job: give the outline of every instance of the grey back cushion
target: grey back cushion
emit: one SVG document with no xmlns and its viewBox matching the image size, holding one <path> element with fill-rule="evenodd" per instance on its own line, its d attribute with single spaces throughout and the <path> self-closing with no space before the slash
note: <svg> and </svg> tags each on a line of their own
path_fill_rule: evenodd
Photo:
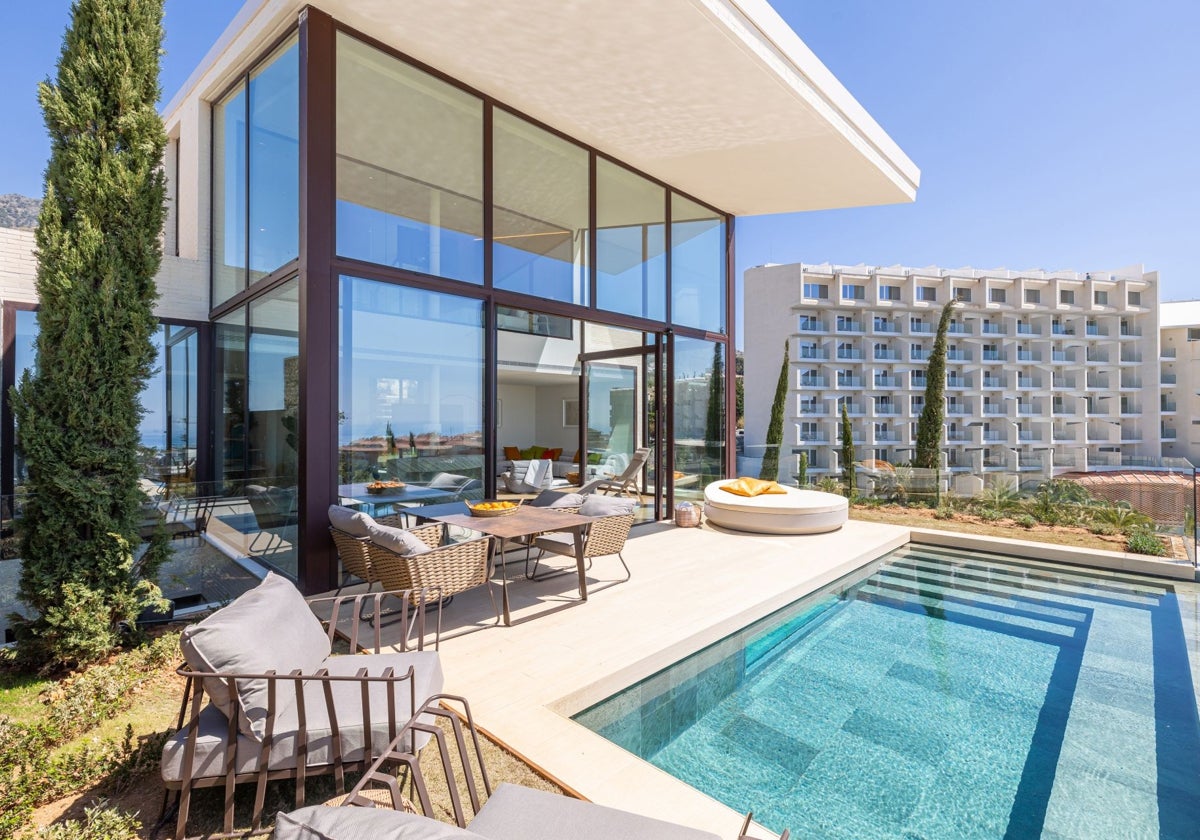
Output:
<svg viewBox="0 0 1200 840">
<path fill-rule="evenodd" d="M 431 549 L 422 541 L 410 532 L 402 529 L 371 522 L 368 526 L 367 533 L 373 543 L 403 556 L 411 556 L 427 552 Z"/>
<path fill-rule="evenodd" d="M 287 814 L 280 812 L 276 819 L 274 837 L 278 840 L 485 840 L 478 834 L 422 816 L 380 808 L 310 806 Z"/>
<path fill-rule="evenodd" d="M 354 537 L 369 537 L 369 526 L 374 525 L 374 520 L 366 514 L 338 505 L 330 505 L 328 512 L 330 523 L 333 527 Z"/>
<path fill-rule="evenodd" d="M 188 666 L 198 671 L 219 673 L 261 674 L 271 671 L 286 675 L 296 669 L 312 674 L 332 652 L 327 634 L 295 586 L 284 577 L 269 572 L 267 577 L 256 587 L 202 621 L 183 630 L 180 645 Z M 238 728 L 245 735 L 261 740 L 265 732 L 268 696 L 266 680 L 237 680 L 236 696 L 231 696 L 227 682 L 216 678 L 205 678 L 205 689 L 212 701 L 228 719 L 237 715 Z M 295 688 L 289 680 L 276 684 L 276 709 L 284 709 L 295 703 Z"/>
<path fill-rule="evenodd" d="M 531 506 L 538 507 L 563 508 L 565 507 L 576 508 L 580 507 L 584 501 L 584 496 L 577 493 L 565 493 L 554 490 L 546 490 L 530 503 Z"/>
<path fill-rule="evenodd" d="M 581 516 L 603 516 L 622 515 L 632 513 L 634 509 L 634 503 L 628 499 L 597 494 L 588 494 L 584 498 L 580 511 Z"/>
</svg>

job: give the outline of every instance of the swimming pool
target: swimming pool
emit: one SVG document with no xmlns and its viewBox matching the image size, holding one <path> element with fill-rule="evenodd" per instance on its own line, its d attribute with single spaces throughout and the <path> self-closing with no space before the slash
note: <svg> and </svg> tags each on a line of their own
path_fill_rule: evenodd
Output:
<svg viewBox="0 0 1200 840">
<path fill-rule="evenodd" d="M 776 831 L 789 826 L 797 837 L 867 838 L 1200 837 L 1200 719 L 1197 714 L 1200 586 L 1126 574 L 1095 571 L 912 544 L 893 553 L 835 589 L 811 596 L 574 716 L 578 722 L 737 810 L 753 809 L 758 820 Z"/>
</svg>

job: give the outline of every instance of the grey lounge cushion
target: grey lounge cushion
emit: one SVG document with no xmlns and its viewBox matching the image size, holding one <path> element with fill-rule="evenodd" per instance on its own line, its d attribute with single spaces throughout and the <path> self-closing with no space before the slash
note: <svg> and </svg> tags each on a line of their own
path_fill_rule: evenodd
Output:
<svg viewBox="0 0 1200 840">
<path fill-rule="evenodd" d="M 585 497 L 577 493 L 559 493 L 559 498 L 551 502 L 549 507 L 553 508 L 576 507 L 581 507 L 585 501 Z"/>
<path fill-rule="evenodd" d="M 369 527 L 374 524 L 374 520 L 366 514 L 338 505 L 330 505 L 328 512 L 330 523 L 333 527 L 354 537 L 369 537 Z"/>
<path fill-rule="evenodd" d="M 468 827 L 472 831 L 494 840 L 616 840 L 720 840 L 718 835 L 547 792 L 510 784 L 500 784 Z"/>
<path fill-rule="evenodd" d="M 185 660 L 195 670 L 220 673 L 260 674 L 272 671 L 283 675 L 297 669 L 307 672 L 315 671 L 330 653 L 330 644 L 326 633 L 299 592 L 288 579 L 269 572 L 260 584 L 202 621 L 183 630 L 180 643 Z M 237 698 L 231 697 L 226 681 L 214 678 L 205 678 L 205 689 L 216 706 L 226 717 L 237 714 L 239 730 L 245 735 L 261 739 L 265 730 L 267 687 L 265 680 L 237 680 Z M 295 698 L 277 697 L 277 708 L 282 711 Z"/>
<path fill-rule="evenodd" d="M 606 496 L 598 494 L 588 494 L 584 498 L 579 515 L 588 516 L 602 516 L 623 515 L 632 513 L 634 509 L 634 503 L 628 499 L 612 496 Z"/>
<path fill-rule="evenodd" d="M 281 812 L 276 816 L 274 840 L 485 840 L 481 836 L 472 832 L 422 816 L 380 808 L 311 806 L 286 814 Z"/>
<path fill-rule="evenodd" d="M 332 656 L 323 665 L 333 676 L 354 676 L 360 668 L 367 668 L 368 676 L 381 676 L 388 666 L 402 676 L 411 664 L 415 671 L 411 691 L 407 680 L 396 684 L 394 718 L 397 732 L 412 716 L 411 694 L 415 691 L 417 706 L 443 689 L 444 679 L 438 653 L 429 651 L 390 654 Z M 346 680 L 331 683 L 344 761 L 358 761 L 363 757 L 364 735 L 361 682 Z M 303 688 L 308 752 L 306 766 L 316 767 L 333 762 L 332 731 L 322 682 L 306 681 Z M 224 775 L 228 721 L 212 703 L 201 712 L 192 777 L 210 777 Z M 270 770 L 295 768 L 298 764 L 296 732 L 300 729 L 293 681 L 277 682 L 277 699 L 286 691 L 292 700 L 280 710 L 275 723 L 269 761 Z M 369 692 L 373 751 L 377 754 L 395 736 L 390 732 L 386 683 L 372 683 Z M 161 772 L 165 781 L 182 780 L 187 732 L 186 726 L 168 740 L 163 749 Z M 255 772 L 262 743 L 243 734 L 237 738 L 235 765 L 238 772 Z M 415 746 L 422 747 L 431 736 L 418 732 Z"/>
<path fill-rule="evenodd" d="M 372 522 L 367 526 L 368 535 L 373 543 L 390 550 L 402 556 L 411 556 L 426 553 L 431 549 L 417 537 L 410 532 L 405 530 Z"/>
</svg>

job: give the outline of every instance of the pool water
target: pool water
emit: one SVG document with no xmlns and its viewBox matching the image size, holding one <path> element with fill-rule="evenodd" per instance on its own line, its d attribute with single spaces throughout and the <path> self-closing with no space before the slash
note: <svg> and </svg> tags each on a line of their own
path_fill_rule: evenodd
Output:
<svg viewBox="0 0 1200 840">
<path fill-rule="evenodd" d="M 759 822 L 777 832 L 789 826 L 796 838 L 1071 838 L 1200 837 L 1200 724 L 1196 697 L 1200 586 L 1118 573 L 1098 572 L 948 549 L 911 545 L 887 556 L 858 579 L 806 599 L 577 715 L 575 720 L 738 811 L 753 810 Z"/>
</svg>

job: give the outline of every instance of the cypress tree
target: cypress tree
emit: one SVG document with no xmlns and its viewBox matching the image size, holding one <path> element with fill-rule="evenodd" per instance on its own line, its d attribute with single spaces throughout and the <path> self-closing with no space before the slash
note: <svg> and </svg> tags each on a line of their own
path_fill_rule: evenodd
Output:
<svg viewBox="0 0 1200 840">
<path fill-rule="evenodd" d="M 916 448 L 913 466 L 931 470 L 939 468 L 939 453 L 945 414 L 944 398 L 947 343 L 947 333 L 956 301 L 950 300 L 944 305 L 940 317 L 932 350 L 927 364 L 924 407 L 918 420 Z"/>
<path fill-rule="evenodd" d="M 40 307 L 36 375 L 25 375 L 12 395 L 20 446 L 29 470 L 29 496 L 21 526 L 23 566 L 18 595 L 38 615 L 17 625 L 22 655 L 48 664 L 85 662 L 102 656 L 118 642 L 119 623 L 133 620 L 142 608 L 160 599 L 152 580 L 166 551 L 162 538 L 156 539 L 135 569 L 133 548 L 138 544 L 140 493 L 137 455 L 142 411 L 139 400 L 156 358 L 151 339 L 158 326 L 152 310 L 157 294 L 154 279 L 161 262 L 160 234 L 165 218 L 165 183 L 160 163 L 167 139 L 154 103 L 158 100 L 163 0 L 74 0 L 55 79 L 39 85 L 39 98 L 52 144 L 36 235 Z"/>
<path fill-rule="evenodd" d="M 846 489 L 847 498 L 853 498 L 853 489 L 855 452 L 852 437 L 852 425 L 848 415 L 847 403 L 842 403 L 841 430 L 841 458 L 843 469 L 843 477 Z"/>
<path fill-rule="evenodd" d="M 789 380 L 789 361 L 788 344 L 785 339 L 782 362 L 766 437 L 766 447 L 759 478 L 765 480 L 777 480 L 780 460 L 779 453 L 783 439 L 783 426 Z"/>
<path fill-rule="evenodd" d="M 722 454 L 724 450 L 725 435 L 724 431 L 725 405 L 724 385 L 725 381 L 722 357 L 723 344 L 714 344 L 714 352 L 710 374 L 708 402 L 706 415 L 705 448 L 713 475 L 723 475 Z"/>
</svg>

